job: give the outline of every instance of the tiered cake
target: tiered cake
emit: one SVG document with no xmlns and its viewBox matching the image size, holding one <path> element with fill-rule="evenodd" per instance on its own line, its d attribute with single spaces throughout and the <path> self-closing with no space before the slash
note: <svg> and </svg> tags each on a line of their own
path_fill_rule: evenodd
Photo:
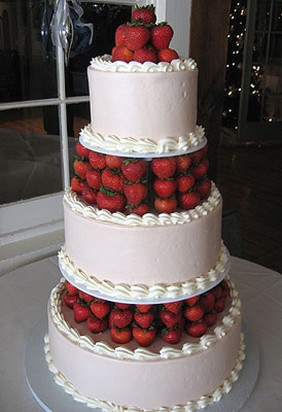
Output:
<svg viewBox="0 0 282 412">
<path fill-rule="evenodd" d="M 168 46 L 160 47 L 154 39 L 154 29 L 170 31 L 169 25 L 144 25 L 135 15 L 136 25 L 122 25 L 117 31 L 113 57 L 105 56 L 93 59 L 88 70 L 91 114 L 91 123 L 81 133 L 74 165 L 76 175 L 64 198 L 65 228 L 65 244 L 59 254 L 59 265 L 64 278 L 52 291 L 48 307 L 48 333 L 45 339 L 46 358 L 57 382 L 77 400 L 84 402 L 89 406 L 118 411 L 170 411 L 191 411 L 217 401 L 230 390 L 233 382 L 237 380 L 244 356 L 241 328 L 240 300 L 229 275 L 229 255 L 221 240 L 221 222 L 222 202 L 220 194 L 216 187 L 208 178 L 207 142 L 202 128 L 196 125 L 197 91 L 197 67 L 192 59 L 180 59 Z M 134 37 L 131 28 L 150 33 L 139 55 L 128 42 Z M 154 56 L 148 57 L 148 50 Z"/>
</svg>

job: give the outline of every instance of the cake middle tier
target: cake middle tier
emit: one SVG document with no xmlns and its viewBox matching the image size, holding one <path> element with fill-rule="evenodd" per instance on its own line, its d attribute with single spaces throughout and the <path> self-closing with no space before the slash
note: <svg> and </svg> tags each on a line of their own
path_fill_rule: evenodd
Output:
<svg viewBox="0 0 282 412">
<path fill-rule="evenodd" d="M 142 284 L 149 286 L 159 284 L 174 284 L 184 282 L 206 273 L 217 264 L 220 259 L 221 249 L 221 222 L 222 200 L 218 190 L 214 186 L 210 197 L 200 205 L 190 211 L 156 215 L 149 213 L 141 217 L 134 215 L 126 216 L 120 212 L 112 213 L 87 205 L 71 190 L 67 191 L 64 200 L 65 228 L 65 251 L 70 261 L 88 276 L 93 276 L 101 281 L 109 281 L 115 284 L 127 284 L 131 285 Z"/>
</svg>

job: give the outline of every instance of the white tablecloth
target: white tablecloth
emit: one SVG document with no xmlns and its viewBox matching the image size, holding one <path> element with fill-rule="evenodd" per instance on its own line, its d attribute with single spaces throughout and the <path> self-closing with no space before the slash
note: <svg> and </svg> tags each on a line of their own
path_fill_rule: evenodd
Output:
<svg viewBox="0 0 282 412">
<path fill-rule="evenodd" d="M 0 412 L 39 412 L 41 409 L 30 392 L 24 374 L 24 357 L 26 342 L 32 330 L 46 313 L 46 307 L 50 292 L 61 276 L 57 266 L 57 258 L 49 258 L 18 269 L 0 278 Z M 247 404 L 243 407 L 242 412 L 282 412 L 282 275 L 256 264 L 233 257 L 231 263 L 232 268 L 230 274 L 239 291 L 243 305 L 244 318 L 247 325 L 258 345 L 260 354 L 260 370 L 257 384 Z"/>
</svg>

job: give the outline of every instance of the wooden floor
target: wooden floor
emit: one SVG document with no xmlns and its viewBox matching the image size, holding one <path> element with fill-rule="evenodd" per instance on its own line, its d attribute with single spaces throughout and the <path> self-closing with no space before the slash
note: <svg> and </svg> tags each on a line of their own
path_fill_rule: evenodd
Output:
<svg viewBox="0 0 282 412">
<path fill-rule="evenodd" d="M 224 214 L 230 215 L 234 217 L 230 226 L 230 232 L 235 231 L 234 235 L 240 243 L 237 254 L 244 258 L 275 270 L 282 273 L 282 145 L 267 146 L 221 147 L 219 151 L 218 163 L 217 184 L 223 197 L 224 205 Z"/>
</svg>

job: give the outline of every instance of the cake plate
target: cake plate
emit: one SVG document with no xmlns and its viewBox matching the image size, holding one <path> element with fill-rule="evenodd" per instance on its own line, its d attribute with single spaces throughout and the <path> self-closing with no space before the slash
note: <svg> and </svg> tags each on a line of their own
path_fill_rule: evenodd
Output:
<svg viewBox="0 0 282 412">
<path fill-rule="evenodd" d="M 76 401 L 57 384 L 55 383 L 53 375 L 49 370 L 45 359 L 44 346 L 44 339 L 47 329 L 47 317 L 45 316 L 35 327 L 29 337 L 26 348 L 24 366 L 25 364 L 25 373 L 28 384 L 32 394 L 42 409 L 47 412 L 89 412 L 90 408 L 84 404 Z M 233 384 L 231 392 L 223 396 L 221 400 L 201 410 L 205 412 L 238 412 L 248 400 L 256 384 L 259 371 L 259 353 L 257 345 L 254 338 L 245 324 L 243 330 L 245 338 L 246 350 L 246 358 L 243 365 L 243 369 L 240 371 L 238 381 Z M 94 412 L 102 412 L 101 408 L 91 408 Z"/>
</svg>

